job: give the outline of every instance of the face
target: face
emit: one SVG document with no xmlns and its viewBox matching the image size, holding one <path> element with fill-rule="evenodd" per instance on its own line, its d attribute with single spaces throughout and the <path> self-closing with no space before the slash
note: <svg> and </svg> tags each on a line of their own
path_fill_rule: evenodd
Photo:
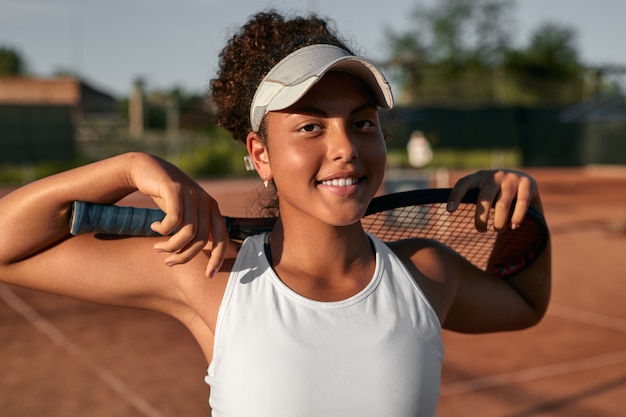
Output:
<svg viewBox="0 0 626 417">
<path fill-rule="evenodd" d="M 336 226 L 355 224 L 362 216 L 370 201 L 382 183 L 386 160 L 386 148 L 375 100 L 370 90 L 360 79 L 343 72 L 332 72 L 327 74 L 296 104 L 282 111 L 268 113 L 266 117 L 268 169 L 277 189 L 281 216 L 301 216 Z"/>
</svg>

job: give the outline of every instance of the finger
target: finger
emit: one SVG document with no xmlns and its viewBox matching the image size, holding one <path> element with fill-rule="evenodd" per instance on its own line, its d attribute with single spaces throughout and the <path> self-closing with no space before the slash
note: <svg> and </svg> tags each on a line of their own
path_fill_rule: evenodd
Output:
<svg viewBox="0 0 626 417">
<path fill-rule="evenodd" d="M 487 199 L 478 199 L 476 203 L 475 216 L 474 220 L 476 229 L 480 232 L 485 232 L 487 229 L 489 215 L 491 208 L 491 200 Z"/>
<path fill-rule="evenodd" d="M 455 211 L 458 207 L 464 196 L 471 190 L 478 186 L 477 178 L 477 174 L 472 174 L 458 180 L 453 187 L 449 197 L 446 209 L 450 212 Z"/>
<path fill-rule="evenodd" d="M 166 206 L 162 208 L 166 214 L 161 222 L 155 222 L 151 225 L 151 229 L 163 235 L 168 235 L 174 232 L 184 221 L 184 215 L 183 208 L 186 207 L 185 201 L 180 199 L 178 193 L 174 192 L 165 193 L 167 194 L 162 198 L 154 199 L 159 203 Z"/>
<path fill-rule="evenodd" d="M 511 228 L 517 229 L 524 219 L 527 213 L 532 199 L 536 191 L 535 185 L 532 181 L 528 180 L 520 181 L 520 185 L 518 188 L 517 199 L 513 213 L 511 217 Z"/>
<path fill-rule="evenodd" d="M 185 204 L 185 212 L 181 220 L 178 224 L 170 225 L 163 225 L 165 218 L 161 225 L 165 231 L 167 227 L 171 227 L 168 233 L 174 230 L 177 226 L 178 230 L 166 241 L 155 244 L 154 248 L 160 252 L 179 253 L 186 250 L 190 243 L 197 241 L 197 230 L 206 230 L 204 229 L 198 229 L 198 226 L 203 228 L 203 224 L 197 224 L 202 222 L 202 217 L 197 214 L 196 210 L 192 204 Z M 208 239 L 205 238 L 204 245 Z"/>
<path fill-rule="evenodd" d="M 162 235 L 166 236 L 171 234 L 175 232 L 180 221 L 180 216 L 176 213 L 170 213 L 172 212 L 166 214 L 162 221 L 153 222 L 150 226 L 152 230 Z"/>
<path fill-rule="evenodd" d="M 199 240 L 195 240 L 190 244 L 182 249 L 180 251 L 169 256 L 165 260 L 165 264 L 168 266 L 173 266 L 183 264 L 188 262 L 200 253 L 207 245 L 207 243 Z"/>
<path fill-rule="evenodd" d="M 197 233 L 192 225 L 186 225 L 182 231 L 193 230 L 192 232 L 188 232 L 178 237 L 179 232 L 164 244 L 172 246 L 162 246 L 166 249 L 156 249 L 163 251 L 168 251 L 172 254 L 165 259 L 165 263 L 169 266 L 171 266 L 188 262 L 201 252 L 207 245 L 208 241 L 207 237 Z M 202 226 L 202 230 L 206 230 L 206 227 Z M 174 239 L 179 238 L 179 240 Z"/>
<path fill-rule="evenodd" d="M 501 191 L 492 210 L 494 211 L 493 220 L 493 226 L 495 230 L 503 230 L 507 227 L 511 210 L 511 206 L 513 202 L 515 195 L 507 190 L 501 190 Z"/>
<path fill-rule="evenodd" d="M 475 216 L 475 226 L 478 231 L 485 232 L 488 227 L 488 222 L 496 200 L 499 195 L 499 189 L 491 187 L 480 188 L 480 190 L 477 198 Z"/>
<path fill-rule="evenodd" d="M 200 250 L 205 245 L 208 239 L 203 239 L 197 235 L 195 226 L 192 224 L 187 224 L 182 227 L 167 240 L 162 242 L 159 242 L 154 245 L 154 249 L 160 252 L 165 252 L 173 254 L 183 254 L 196 244 L 200 244 Z M 178 260 L 184 257 L 182 256 L 177 257 Z M 168 261 L 173 259 L 168 258 Z"/>
<path fill-rule="evenodd" d="M 198 213 L 197 226 L 192 237 L 182 236 L 180 242 L 174 240 L 174 236 L 168 244 L 172 244 L 172 248 L 179 250 L 167 257 L 165 261 L 167 265 L 171 266 L 187 262 L 192 259 L 204 249 L 211 245 L 209 260 L 206 271 L 207 276 L 213 277 L 220 268 L 225 258 L 229 238 L 225 222 L 215 201 L 211 199 L 209 203 L 210 208 L 203 208 L 204 215 Z M 183 231 L 193 225 L 187 225 L 180 231 Z M 210 240 L 211 244 L 207 244 Z M 160 246 L 165 248 L 168 246 Z"/>
<path fill-rule="evenodd" d="M 225 255 L 228 250 L 228 241 L 221 241 L 218 243 L 213 245 L 211 249 L 211 254 L 205 271 L 205 275 L 209 278 L 213 278 L 218 273 L 222 266 L 225 258 Z"/>
<path fill-rule="evenodd" d="M 525 217 L 528 211 L 529 206 L 527 201 L 523 200 L 523 201 L 518 200 L 515 205 L 513 213 L 511 217 L 511 229 L 515 229 L 519 228 Z"/>
<path fill-rule="evenodd" d="M 215 276 L 221 267 L 227 254 L 230 239 L 225 222 L 219 211 L 211 211 L 211 225 L 212 227 L 211 232 L 213 239 L 212 249 L 208 264 L 205 272 L 207 276 L 211 278 Z"/>
</svg>

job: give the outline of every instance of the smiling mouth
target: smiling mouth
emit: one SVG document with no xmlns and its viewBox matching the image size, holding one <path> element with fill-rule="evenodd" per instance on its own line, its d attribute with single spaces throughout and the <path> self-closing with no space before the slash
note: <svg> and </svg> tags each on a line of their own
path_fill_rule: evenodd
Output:
<svg viewBox="0 0 626 417">
<path fill-rule="evenodd" d="M 359 182 L 359 178 L 338 178 L 340 179 L 335 179 L 323 181 L 320 182 L 321 185 L 337 187 L 342 187 L 351 186 L 356 184 Z"/>
</svg>

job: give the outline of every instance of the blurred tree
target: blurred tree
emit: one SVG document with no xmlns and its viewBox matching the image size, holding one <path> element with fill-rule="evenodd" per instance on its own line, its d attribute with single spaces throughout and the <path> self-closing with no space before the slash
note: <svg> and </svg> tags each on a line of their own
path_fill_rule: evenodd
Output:
<svg viewBox="0 0 626 417">
<path fill-rule="evenodd" d="M 496 94 L 493 86 L 494 72 L 501 64 L 510 45 L 511 14 L 514 4 L 512 0 L 442 0 L 428 5 L 417 5 L 410 15 L 412 19 L 412 28 L 405 33 L 395 33 L 392 29 L 387 29 L 387 38 L 392 52 L 388 64 L 395 69 L 405 95 L 402 100 L 408 103 L 446 99 L 463 100 L 493 100 Z"/>
<path fill-rule="evenodd" d="M 24 60 L 20 54 L 16 50 L 6 47 L 0 47 L 0 76 L 5 75 L 22 75 L 26 73 L 26 65 Z"/>
<path fill-rule="evenodd" d="M 400 86 L 399 102 L 406 104 L 448 102 L 465 102 L 523 104 L 570 104 L 583 98 L 589 89 L 584 83 L 602 84 L 597 80 L 589 80 L 589 74 L 579 57 L 576 30 L 571 26 L 555 23 L 542 23 L 532 34 L 528 44 L 520 48 L 512 48 L 511 36 L 515 27 L 513 17 L 515 0 L 441 0 L 415 6 L 410 15 L 410 29 L 399 33 L 391 29 L 385 30 L 391 52 L 386 65 L 390 67 Z"/>
<path fill-rule="evenodd" d="M 544 23 L 532 34 L 530 42 L 525 49 L 516 49 L 508 52 L 504 64 L 507 78 L 514 82 L 516 101 L 522 101 L 533 104 L 540 102 L 568 103 L 577 101 L 582 98 L 584 69 L 580 59 L 576 44 L 577 34 L 575 28 L 555 23 Z"/>
</svg>

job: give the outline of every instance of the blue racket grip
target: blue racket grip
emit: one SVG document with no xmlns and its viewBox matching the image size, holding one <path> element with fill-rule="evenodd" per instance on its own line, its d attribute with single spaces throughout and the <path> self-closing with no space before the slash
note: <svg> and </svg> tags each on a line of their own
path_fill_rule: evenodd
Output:
<svg viewBox="0 0 626 417">
<path fill-rule="evenodd" d="M 105 205 L 76 201 L 73 205 L 73 209 L 70 224 L 70 234 L 77 235 L 88 233 L 97 233 L 117 235 L 136 236 L 160 236 L 160 234 L 152 230 L 149 226 L 156 221 L 162 221 L 166 214 L 161 209 L 142 208 L 123 206 Z"/>
</svg>

